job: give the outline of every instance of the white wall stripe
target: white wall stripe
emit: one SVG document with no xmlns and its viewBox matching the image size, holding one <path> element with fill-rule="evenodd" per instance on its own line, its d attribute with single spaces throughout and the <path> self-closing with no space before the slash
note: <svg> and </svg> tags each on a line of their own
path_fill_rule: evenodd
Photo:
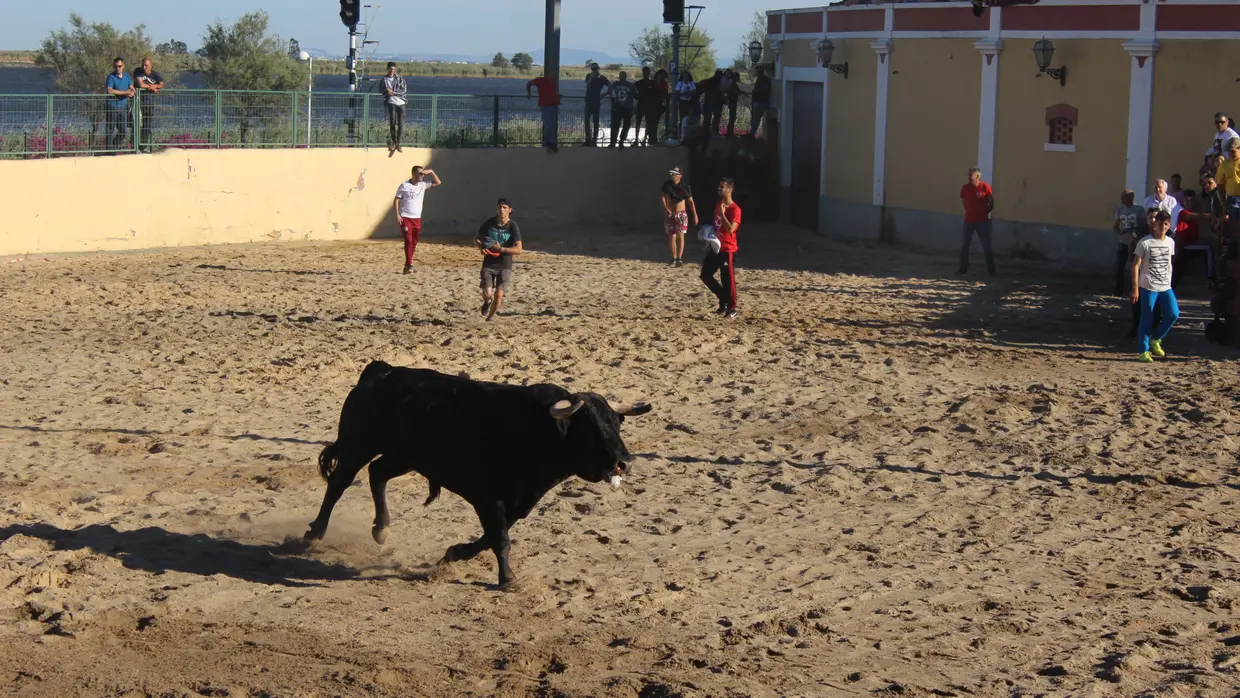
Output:
<svg viewBox="0 0 1240 698">
<path fill-rule="evenodd" d="M 1157 40 L 1133 40 L 1122 45 L 1131 56 L 1130 91 L 1127 156 L 1125 186 L 1137 193 L 1138 199 L 1148 194 L 1148 182 L 1155 58 L 1159 46 Z"/>
<path fill-rule="evenodd" d="M 996 133 L 1000 54 L 1003 43 L 1001 39 L 985 39 L 975 43 L 975 47 L 982 53 L 978 152 L 977 165 L 988 180 L 993 180 L 995 161 Z"/>
</svg>

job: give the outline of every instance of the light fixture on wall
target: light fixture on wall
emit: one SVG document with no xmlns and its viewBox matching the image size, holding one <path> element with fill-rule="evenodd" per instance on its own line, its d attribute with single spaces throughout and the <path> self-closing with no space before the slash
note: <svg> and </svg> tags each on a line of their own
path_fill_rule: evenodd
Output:
<svg viewBox="0 0 1240 698">
<path fill-rule="evenodd" d="M 1044 37 L 1034 44 L 1033 49 L 1036 61 L 1040 71 L 1047 74 L 1053 79 L 1058 79 L 1062 87 L 1066 84 L 1066 66 L 1055 69 L 1049 67 L 1052 59 L 1055 48 L 1052 42 Z"/>
<path fill-rule="evenodd" d="M 775 70 L 775 63 L 765 65 L 761 63 L 762 56 L 764 49 L 763 43 L 755 39 L 747 46 L 749 59 L 754 70 L 760 67 L 766 69 L 769 73 L 773 74 Z"/>
<path fill-rule="evenodd" d="M 816 48 L 819 60 L 821 65 L 838 74 L 841 74 L 846 80 L 848 76 L 848 63 L 836 64 L 831 64 L 830 61 L 834 53 L 835 47 L 832 41 L 824 38 L 816 44 Z"/>
</svg>

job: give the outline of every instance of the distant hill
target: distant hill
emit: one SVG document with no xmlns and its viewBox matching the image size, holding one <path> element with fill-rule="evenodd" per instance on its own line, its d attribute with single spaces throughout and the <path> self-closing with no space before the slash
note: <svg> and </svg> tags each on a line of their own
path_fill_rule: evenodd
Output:
<svg viewBox="0 0 1240 698">
<path fill-rule="evenodd" d="M 562 66 L 584 65 L 586 61 L 592 59 L 601 65 L 614 64 L 630 65 L 634 63 L 632 59 L 626 56 L 621 58 L 612 56 L 604 52 L 569 48 L 562 48 L 560 62 Z M 544 51 L 541 49 L 529 52 L 536 63 L 543 64 Z"/>
</svg>

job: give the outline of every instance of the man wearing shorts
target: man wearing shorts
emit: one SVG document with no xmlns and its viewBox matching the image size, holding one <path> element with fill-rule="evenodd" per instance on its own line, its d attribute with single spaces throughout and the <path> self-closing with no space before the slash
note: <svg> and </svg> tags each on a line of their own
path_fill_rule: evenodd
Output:
<svg viewBox="0 0 1240 698">
<path fill-rule="evenodd" d="M 701 269 L 701 279 L 716 297 L 719 304 L 716 313 L 730 319 L 734 319 L 738 317 L 734 261 L 735 254 L 738 250 L 737 241 L 737 231 L 741 223 L 742 215 L 740 206 L 733 201 L 734 181 L 730 178 L 723 178 L 720 182 L 718 190 L 718 202 L 715 209 L 714 224 L 720 245 L 719 251 L 708 250 Z M 719 272 L 720 280 L 713 278 Z"/>
<path fill-rule="evenodd" d="M 513 256 L 523 253 L 522 239 L 519 224 L 511 217 L 512 209 L 505 198 L 497 201 L 497 215 L 489 219 L 481 225 L 475 242 L 483 257 L 480 286 L 483 298 L 481 313 L 490 322 L 497 313 L 509 288 L 513 271 Z"/>
<path fill-rule="evenodd" d="M 698 225 L 698 217 L 690 186 L 683 181 L 683 173 L 679 167 L 672 167 L 669 171 L 670 179 L 663 185 L 661 198 L 664 211 L 665 228 L 672 257 L 671 267 L 683 266 L 683 256 L 686 232 L 688 228 L 690 214 L 694 226 Z"/>
<path fill-rule="evenodd" d="M 415 250 L 420 237 L 422 216 L 425 191 L 429 188 L 440 186 L 442 182 L 434 171 L 420 166 L 413 166 L 411 178 L 399 186 L 394 199 L 394 204 L 405 245 L 405 259 L 404 274 L 410 274 Z M 433 179 L 429 183 L 424 180 L 428 175 Z"/>
</svg>

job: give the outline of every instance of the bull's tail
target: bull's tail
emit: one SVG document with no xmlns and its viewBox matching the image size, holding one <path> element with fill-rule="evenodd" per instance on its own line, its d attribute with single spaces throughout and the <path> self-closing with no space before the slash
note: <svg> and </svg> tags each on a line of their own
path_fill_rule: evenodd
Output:
<svg viewBox="0 0 1240 698">
<path fill-rule="evenodd" d="M 333 443 L 326 446 L 321 452 L 318 460 L 320 473 L 324 480 L 329 480 L 331 476 L 336 469 L 339 461 L 338 453 L 339 447 L 337 443 Z"/>
</svg>

